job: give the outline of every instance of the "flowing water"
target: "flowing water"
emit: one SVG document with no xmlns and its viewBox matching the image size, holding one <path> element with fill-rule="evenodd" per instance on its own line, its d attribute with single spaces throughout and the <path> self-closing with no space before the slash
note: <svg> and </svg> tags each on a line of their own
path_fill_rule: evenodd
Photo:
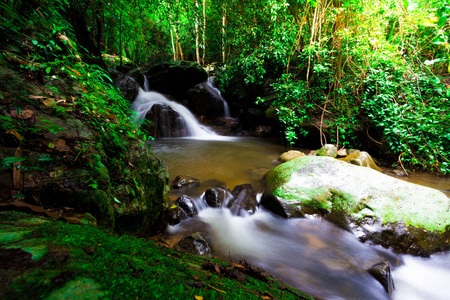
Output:
<svg viewBox="0 0 450 300">
<path fill-rule="evenodd" d="M 315 219 L 294 219 L 288 220 L 277 217 L 261 208 L 254 215 L 242 217 L 232 215 L 228 209 L 204 208 L 201 197 L 206 188 L 222 183 L 231 189 L 236 185 L 249 182 L 260 192 L 260 180 L 264 173 L 277 165 L 277 157 L 287 149 L 275 141 L 250 138 L 233 138 L 219 137 L 214 140 L 196 140 L 191 138 L 173 139 L 157 139 L 151 143 L 153 152 L 168 164 L 171 181 L 177 175 L 194 176 L 202 181 L 202 186 L 192 189 L 173 191 L 172 200 L 182 194 L 192 196 L 200 212 L 196 217 L 186 220 L 175 226 L 170 226 L 165 234 L 169 243 L 173 244 L 186 234 L 201 231 L 209 238 L 216 252 L 216 256 L 225 261 L 232 260 L 236 262 L 243 259 L 264 269 L 270 273 L 293 286 L 326 299 L 389 299 L 381 285 L 366 272 L 369 267 L 386 258 L 391 264 L 396 288 L 392 298 L 396 300 L 410 299 L 425 300 L 431 299 L 440 300 L 449 299 L 450 291 L 450 253 L 444 253 L 425 259 L 408 256 L 397 256 L 387 250 L 361 243 L 350 233 L 339 229 L 326 222 Z M 437 178 L 428 174 L 423 174 L 419 177 L 413 177 L 412 181 L 442 190 L 448 190 L 450 181 L 448 177 Z"/>
<path fill-rule="evenodd" d="M 227 102 L 223 97 L 219 89 L 214 86 L 213 82 L 214 78 L 212 77 L 208 77 L 207 81 L 205 83 L 209 93 L 215 97 L 223 102 L 224 110 L 224 117 L 231 117 L 230 110 Z"/>
</svg>

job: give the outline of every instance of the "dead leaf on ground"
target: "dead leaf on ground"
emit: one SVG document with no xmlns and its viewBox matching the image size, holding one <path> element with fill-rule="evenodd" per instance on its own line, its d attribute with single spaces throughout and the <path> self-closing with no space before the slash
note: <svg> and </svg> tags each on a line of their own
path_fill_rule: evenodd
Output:
<svg viewBox="0 0 450 300">
<path fill-rule="evenodd" d="M 202 296 L 194 295 L 194 299 L 197 300 L 203 300 L 204 298 Z"/>
<path fill-rule="evenodd" d="M 13 187 L 17 189 L 20 187 L 20 183 L 22 182 L 23 176 L 21 168 L 22 168 L 22 161 L 13 163 Z M 17 157 L 23 157 L 22 154 L 20 147 L 16 149 L 14 156 Z"/>
<path fill-rule="evenodd" d="M 20 141 L 24 139 L 24 137 L 15 130 L 11 129 L 9 130 L 8 130 L 4 133 L 13 135 Z"/>
</svg>

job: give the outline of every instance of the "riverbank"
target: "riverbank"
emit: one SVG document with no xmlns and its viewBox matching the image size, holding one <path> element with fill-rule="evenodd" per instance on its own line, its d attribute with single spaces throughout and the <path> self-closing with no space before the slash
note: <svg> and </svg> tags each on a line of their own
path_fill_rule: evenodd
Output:
<svg viewBox="0 0 450 300">
<path fill-rule="evenodd" d="M 127 235 L 121 236 L 90 226 L 66 224 L 60 221 L 40 216 L 14 212 L 0 212 L 0 239 L 2 246 L 0 250 L 0 299 L 35 299 L 36 297 L 50 299 L 250 299 L 315 299 L 271 278 L 268 274 L 261 272 L 258 279 L 248 274 L 239 262 L 227 264 L 217 260 L 212 260 L 181 253 L 167 248 L 159 240 L 148 240 Z"/>
</svg>

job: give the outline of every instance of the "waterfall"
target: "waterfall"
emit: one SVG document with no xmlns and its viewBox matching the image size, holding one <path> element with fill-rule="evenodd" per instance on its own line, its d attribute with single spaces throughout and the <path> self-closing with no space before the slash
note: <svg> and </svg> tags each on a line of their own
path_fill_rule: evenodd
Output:
<svg viewBox="0 0 450 300">
<path fill-rule="evenodd" d="M 209 92 L 216 98 L 222 101 L 223 102 L 224 110 L 224 117 L 231 117 L 231 116 L 228 104 L 221 94 L 220 90 L 213 85 L 213 77 L 208 77 L 207 82 L 206 80 L 205 84 Z"/>
<path fill-rule="evenodd" d="M 159 93 L 140 89 L 139 93 L 132 105 L 131 108 L 137 115 L 136 123 L 140 126 L 148 113 L 154 105 L 158 105 L 170 107 L 173 111 L 177 113 L 181 119 L 177 122 L 184 125 L 187 132 L 186 136 L 209 139 L 217 136 L 214 132 L 203 126 L 198 122 L 193 114 L 184 106 L 174 101 L 168 99 Z M 161 136 L 164 137 L 172 137 L 172 135 L 167 136 Z"/>
<path fill-rule="evenodd" d="M 144 76 L 144 82 L 143 89 L 145 92 L 149 92 L 150 90 L 149 86 L 148 79 L 145 74 Z"/>
</svg>

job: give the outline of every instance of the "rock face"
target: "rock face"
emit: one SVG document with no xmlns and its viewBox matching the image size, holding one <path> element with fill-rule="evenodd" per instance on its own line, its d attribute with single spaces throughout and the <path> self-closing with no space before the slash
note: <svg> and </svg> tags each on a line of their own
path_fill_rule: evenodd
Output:
<svg viewBox="0 0 450 300">
<path fill-rule="evenodd" d="M 261 200 L 261 205 L 278 214 L 285 217 L 298 217 L 306 214 L 323 216 L 340 227 L 350 229 L 363 241 L 370 240 L 385 247 L 393 248 L 395 252 L 426 256 L 431 253 L 450 249 L 448 239 L 450 235 L 450 200 L 440 191 L 395 179 L 374 170 L 353 165 L 328 157 L 307 156 L 284 163 L 266 174 L 264 179 L 265 191 Z"/>
<path fill-rule="evenodd" d="M 149 122 L 144 123 L 143 126 L 149 133 L 152 136 L 156 138 L 163 137 L 179 137 L 186 136 L 188 133 L 186 128 L 184 119 L 175 111 L 169 106 L 165 104 L 155 104 L 145 117 Z"/>
<path fill-rule="evenodd" d="M 150 90 L 156 91 L 165 94 L 173 95 L 176 99 L 183 99 L 186 95 L 187 91 L 196 85 L 207 80 L 207 72 L 197 64 L 185 61 L 168 63 L 159 64 L 151 67 L 145 74 L 148 80 Z"/>
<path fill-rule="evenodd" d="M 242 215 L 251 214 L 255 213 L 258 204 L 256 196 L 256 193 L 251 184 L 243 184 L 235 187 L 232 192 L 233 198 L 228 204 L 228 206 L 233 214 L 238 216 Z"/>
<path fill-rule="evenodd" d="M 200 83 L 190 90 L 188 91 L 187 95 L 188 107 L 194 114 L 206 116 L 210 120 L 214 120 L 215 118 L 224 116 L 224 106 L 223 101 L 217 98 L 211 90 L 211 87 L 204 83 Z"/>
<path fill-rule="evenodd" d="M 138 83 L 131 77 L 120 72 L 114 69 L 110 69 L 109 71 L 111 78 L 113 81 L 115 87 L 119 88 L 119 89 L 122 93 L 124 98 L 131 102 L 133 102 L 137 95 L 138 95 L 140 87 Z"/>
</svg>

